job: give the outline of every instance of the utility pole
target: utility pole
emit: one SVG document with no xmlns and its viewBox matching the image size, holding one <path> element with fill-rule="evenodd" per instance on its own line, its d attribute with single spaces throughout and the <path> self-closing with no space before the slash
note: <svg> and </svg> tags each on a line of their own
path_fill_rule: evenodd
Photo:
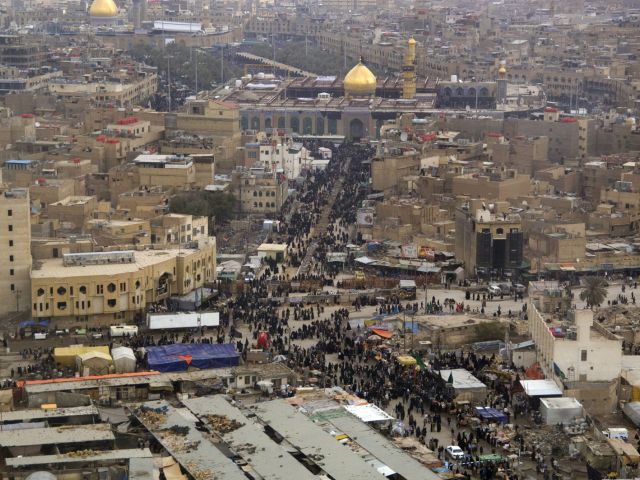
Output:
<svg viewBox="0 0 640 480">
<path fill-rule="evenodd" d="M 221 84 L 224 84 L 224 45 L 221 45 Z"/>
<path fill-rule="evenodd" d="M 198 89 L 198 48 L 196 48 L 195 53 L 195 91 L 197 97 Z"/>
</svg>

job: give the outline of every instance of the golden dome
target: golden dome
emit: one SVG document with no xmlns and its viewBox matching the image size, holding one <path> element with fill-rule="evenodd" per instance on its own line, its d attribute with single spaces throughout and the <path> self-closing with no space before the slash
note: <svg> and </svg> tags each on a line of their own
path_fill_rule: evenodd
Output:
<svg viewBox="0 0 640 480">
<path fill-rule="evenodd" d="M 501 65 L 498 71 L 498 72 L 502 74 L 506 73 L 506 69 L 505 65 Z"/>
<path fill-rule="evenodd" d="M 411 45 L 415 45 L 417 43 L 415 39 L 412 37 L 408 40 L 408 44 Z"/>
<path fill-rule="evenodd" d="M 356 65 L 348 72 L 343 81 L 345 93 L 348 95 L 371 95 L 375 94 L 377 82 L 375 75 L 365 66 L 361 58 L 359 63 Z"/>
<path fill-rule="evenodd" d="M 90 17 L 113 17 L 117 15 L 118 11 L 117 7 L 113 0 L 94 0 L 89 10 Z"/>
</svg>

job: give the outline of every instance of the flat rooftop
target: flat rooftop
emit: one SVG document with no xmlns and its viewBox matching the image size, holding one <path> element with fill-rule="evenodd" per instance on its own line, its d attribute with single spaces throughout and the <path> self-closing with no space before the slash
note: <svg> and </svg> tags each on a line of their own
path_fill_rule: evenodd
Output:
<svg viewBox="0 0 640 480">
<path fill-rule="evenodd" d="M 56 418 L 87 416 L 98 416 L 99 414 L 98 409 L 94 406 L 80 406 L 82 407 L 58 408 L 49 410 L 35 409 L 23 410 L 4 412 L 0 416 L 0 424 L 5 424 L 17 422 L 22 422 L 40 420 L 44 420 Z"/>
<path fill-rule="evenodd" d="M 313 459 L 315 463 L 336 480 L 369 480 L 373 478 L 380 478 L 382 474 L 356 453 L 340 444 L 337 440 L 284 400 L 276 400 L 253 405 L 249 408 L 259 417 L 261 421 L 267 424 L 303 453 Z"/>
<path fill-rule="evenodd" d="M 157 422 L 149 423 L 140 411 L 136 411 L 135 415 L 192 478 L 204 479 L 244 480 L 248 479 L 240 467 L 215 446 L 210 439 L 210 435 L 197 429 L 196 424 L 200 421 L 186 408 L 175 408 L 165 401 L 152 401 L 141 404 L 153 409 L 166 409 L 166 413 Z M 188 432 L 184 435 L 167 433 L 168 429 L 175 426 L 180 427 L 188 427 Z"/>
<path fill-rule="evenodd" d="M 222 395 L 208 397 L 202 397 L 185 400 L 184 405 L 207 425 L 207 415 L 223 415 L 238 422 L 243 425 L 233 431 L 220 434 L 223 440 L 233 452 L 241 456 L 264 480 L 286 480 L 295 478 L 297 480 L 317 480 L 317 476 L 312 473 L 301 463 L 289 453 L 283 444 L 278 444 L 266 434 L 263 426 L 252 419 L 247 418 L 239 409 L 231 405 Z"/>
<path fill-rule="evenodd" d="M 114 441 L 115 438 L 108 424 L 98 424 L 90 426 L 72 426 L 45 428 L 0 431 L 0 445 L 4 447 L 21 447 L 54 444 L 85 443 L 101 441 Z"/>
<path fill-rule="evenodd" d="M 119 263 L 115 264 L 64 266 L 63 259 L 45 259 L 38 262 L 39 268 L 34 267 L 32 274 L 32 278 L 50 278 L 59 277 L 63 278 L 74 277 L 95 276 L 99 275 L 108 276 L 126 273 L 132 273 L 137 272 L 146 267 L 160 263 L 182 255 L 188 255 L 196 252 L 195 249 L 181 248 L 183 249 L 159 250 L 147 250 L 135 252 L 135 261 L 131 263 Z"/>
<path fill-rule="evenodd" d="M 45 455 L 41 455 L 26 457 L 7 458 L 5 461 L 7 466 L 16 468 L 33 466 L 38 465 L 61 464 L 96 462 L 113 462 L 138 458 L 152 458 L 152 453 L 146 447 L 141 449 L 127 449 L 108 451 L 93 452 L 94 454 L 81 457 L 67 454 Z"/>
</svg>

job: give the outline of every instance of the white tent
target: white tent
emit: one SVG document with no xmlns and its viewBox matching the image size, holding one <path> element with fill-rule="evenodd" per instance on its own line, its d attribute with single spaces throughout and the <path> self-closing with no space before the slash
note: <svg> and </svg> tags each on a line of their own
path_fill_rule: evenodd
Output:
<svg viewBox="0 0 640 480">
<path fill-rule="evenodd" d="M 77 368 L 82 376 L 99 375 L 105 375 L 110 373 L 110 368 L 112 364 L 112 357 L 105 353 L 98 351 L 91 351 L 76 356 L 76 362 Z"/>
<path fill-rule="evenodd" d="M 135 355 L 132 349 L 128 347 L 117 347 L 112 349 L 111 353 L 112 355 L 116 373 L 126 373 L 135 372 L 137 363 Z"/>
</svg>

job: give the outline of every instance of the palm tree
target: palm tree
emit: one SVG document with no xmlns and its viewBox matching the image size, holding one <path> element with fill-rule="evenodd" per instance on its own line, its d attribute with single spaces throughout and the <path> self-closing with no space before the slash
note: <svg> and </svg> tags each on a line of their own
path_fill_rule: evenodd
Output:
<svg viewBox="0 0 640 480">
<path fill-rule="evenodd" d="M 587 307 L 592 309 L 596 306 L 598 306 L 603 303 L 607 296 L 606 282 L 603 277 L 593 276 L 586 278 L 584 288 L 580 294 L 580 298 L 582 301 L 586 301 Z"/>
</svg>

